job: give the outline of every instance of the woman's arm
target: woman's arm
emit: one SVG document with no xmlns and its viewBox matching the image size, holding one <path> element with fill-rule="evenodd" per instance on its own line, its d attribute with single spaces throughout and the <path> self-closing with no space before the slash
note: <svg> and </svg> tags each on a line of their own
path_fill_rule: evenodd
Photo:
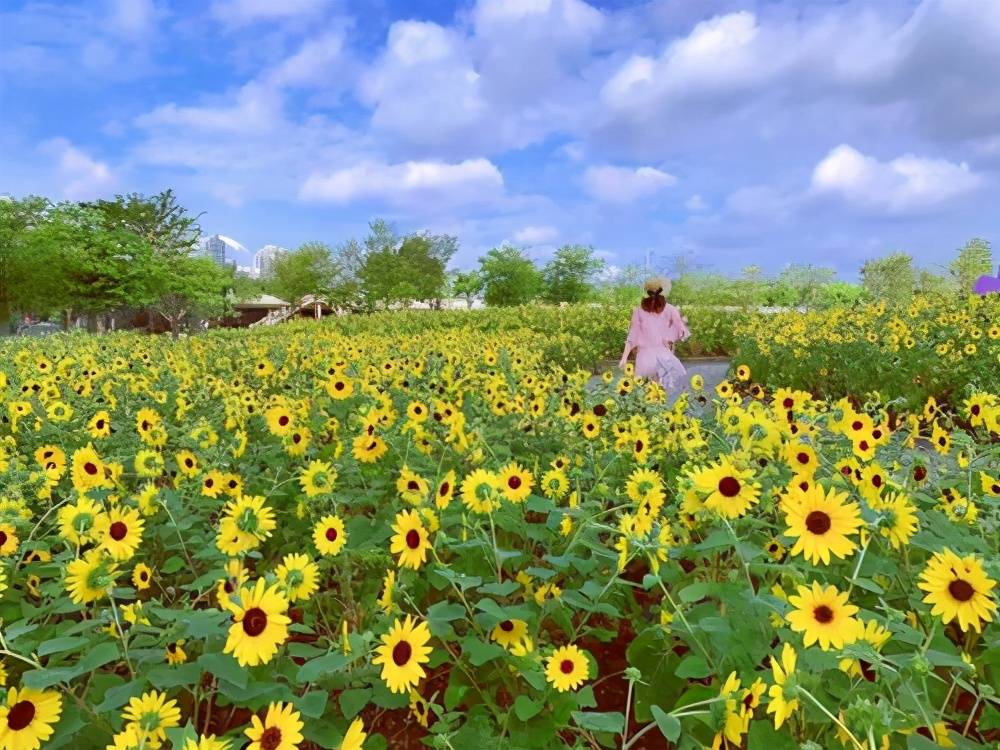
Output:
<svg viewBox="0 0 1000 750">
<path fill-rule="evenodd" d="M 638 328 L 640 324 L 639 319 L 638 308 L 636 308 L 633 313 L 623 352 L 619 364 L 619 368 L 624 368 L 631 353 L 635 347 L 638 336 Z"/>
</svg>

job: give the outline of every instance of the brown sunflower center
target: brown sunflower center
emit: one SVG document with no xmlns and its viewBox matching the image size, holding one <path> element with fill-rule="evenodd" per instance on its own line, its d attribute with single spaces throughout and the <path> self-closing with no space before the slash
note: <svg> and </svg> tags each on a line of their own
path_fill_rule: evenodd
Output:
<svg viewBox="0 0 1000 750">
<path fill-rule="evenodd" d="M 499 624 L 500 629 L 508 633 L 513 631 L 514 627 L 513 622 L 509 620 L 505 620 Z"/>
<path fill-rule="evenodd" d="M 95 475 L 99 471 L 95 463 L 89 461 L 84 464 L 83 468 L 86 473 L 90 475 Z"/>
<path fill-rule="evenodd" d="M 245 612 L 242 623 L 245 633 L 252 637 L 260 636 L 266 629 L 268 622 L 267 613 L 258 607 L 253 607 Z"/>
<path fill-rule="evenodd" d="M 278 420 L 278 424 L 283 427 L 288 425 L 289 421 L 289 417 L 286 415 L 281 415 Z"/>
<path fill-rule="evenodd" d="M 24 729 L 29 726 L 34 718 L 36 711 L 33 701 L 23 700 L 14 705 L 10 710 L 7 717 L 8 728 L 13 731 L 18 731 Z"/>
<path fill-rule="evenodd" d="M 948 590 L 951 596 L 956 600 L 960 602 L 966 602 L 973 598 L 975 594 L 975 590 L 971 584 L 962 579 L 957 579 L 950 582 L 948 586 Z"/>
<path fill-rule="evenodd" d="M 805 521 L 806 528 L 813 534 L 818 535 L 822 535 L 829 531 L 832 525 L 830 517 L 825 511 L 815 510 L 808 514 Z"/>
<path fill-rule="evenodd" d="M 801 464 L 805 465 L 809 463 L 809 455 L 805 452 L 799 452 L 796 457 L 797 461 Z"/>
<path fill-rule="evenodd" d="M 730 498 L 737 496 L 741 489 L 741 484 L 735 477 L 727 476 L 721 479 L 718 484 L 718 491 L 724 496 Z"/>
<path fill-rule="evenodd" d="M 281 745 L 282 739 L 281 729 L 277 727 L 268 727 L 261 736 L 259 742 L 261 750 L 275 750 Z"/>
<path fill-rule="evenodd" d="M 392 654 L 392 658 L 395 665 L 399 667 L 405 666 L 410 661 L 412 654 L 412 647 L 407 641 L 401 641 L 393 647 Z"/>
<path fill-rule="evenodd" d="M 513 490 L 517 490 L 521 486 L 522 482 L 521 478 L 517 475 L 509 477 L 507 483 L 509 488 Z"/>
<path fill-rule="evenodd" d="M 412 529 L 406 533 L 405 539 L 407 546 L 411 549 L 419 549 L 421 541 L 419 531 Z"/>
<path fill-rule="evenodd" d="M 111 524 L 109 531 L 110 536 L 116 541 L 120 541 L 126 537 L 128 530 L 126 524 L 120 521 L 117 521 Z"/>
<path fill-rule="evenodd" d="M 571 674 L 574 670 L 574 664 L 572 660 L 568 659 L 563 659 L 560 663 L 559 667 L 561 672 L 564 674 Z"/>
<path fill-rule="evenodd" d="M 439 495 L 443 497 L 448 495 L 450 488 L 450 483 L 446 481 L 441 484 L 439 491 Z"/>
<path fill-rule="evenodd" d="M 834 613 L 830 607 L 824 604 L 816 607 L 813 611 L 814 619 L 821 624 L 827 624 L 833 621 L 834 617 Z"/>
<path fill-rule="evenodd" d="M 326 530 L 325 535 L 326 539 L 331 542 L 335 542 L 338 538 L 338 534 L 337 529 L 329 526 Z"/>
</svg>

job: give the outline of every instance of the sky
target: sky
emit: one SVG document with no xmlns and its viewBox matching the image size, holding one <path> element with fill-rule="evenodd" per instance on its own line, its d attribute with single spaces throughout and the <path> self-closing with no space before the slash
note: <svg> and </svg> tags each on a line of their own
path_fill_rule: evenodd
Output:
<svg viewBox="0 0 1000 750">
<path fill-rule="evenodd" d="M 607 0 L 90 0 L 79 2 L 0 0 L 0 192 L 75 200 L 173 188 L 207 234 L 222 233 L 253 250 L 269 242 L 290 248 L 314 239 L 334 245 L 365 234 L 370 219 L 384 216 L 402 232 L 425 230 L 456 234 L 461 244 L 452 266 L 470 268 L 487 249 L 509 241 L 542 263 L 563 243 L 590 244 L 612 266 L 649 262 L 661 272 L 685 263 L 732 274 L 751 264 L 776 273 L 788 263 L 826 264 L 850 279 L 864 260 L 900 249 L 912 254 L 920 265 L 937 270 L 972 236 L 1000 242 L 1000 3 L 993 0 Z"/>
</svg>

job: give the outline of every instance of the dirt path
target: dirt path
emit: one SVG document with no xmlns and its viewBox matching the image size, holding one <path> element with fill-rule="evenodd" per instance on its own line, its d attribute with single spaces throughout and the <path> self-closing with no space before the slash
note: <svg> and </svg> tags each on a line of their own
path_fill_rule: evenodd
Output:
<svg viewBox="0 0 1000 750">
<path fill-rule="evenodd" d="M 700 359 L 682 360 L 689 378 L 695 374 L 700 374 L 704 380 L 706 391 L 714 390 L 715 386 L 726 378 L 730 365 L 730 360 L 726 358 L 702 358 Z M 612 369 L 618 374 L 617 362 L 612 361 L 605 361 L 598 368 L 598 372 L 602 372 L 608 369 Z M 590 387 L 600 382 L 600 375 L 594 375 L 589 382 Z M 671 394 L 672 401 L 675 394 Z"/>
</svg>

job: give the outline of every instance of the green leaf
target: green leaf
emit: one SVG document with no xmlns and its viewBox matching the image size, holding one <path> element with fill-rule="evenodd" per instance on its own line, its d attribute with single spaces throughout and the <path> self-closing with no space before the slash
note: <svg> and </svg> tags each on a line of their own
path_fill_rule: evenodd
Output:
<svg viewBox="0 0 1000 750">
<path fill-rule="evenodd" d="M 49 655 L 77 649 L 90 643 L 90 639 L 80 636 L 67 636 L 52 639 L 42 642 L 37 649 L 37 655 L 41 657 Z"/>
<path fill-rule="evenodd" d="M 200 665 L 196 662 L 179 665 L 160 665 L 150 670 L 146 675 L 150 683 L 158 689 L 163 690 L 170 688 L 195 685 L 200 679 L 202 670 Z"/>
<path fill-rule="evenodd" d="M 245 688 L 248 680 L 248 672 L 241 667 L 231 655 L 216 653 L 205 653 L 197 661 L 203 670 L 229 682 L 238 687 Z"/>
<path fill-rule="evenodd" d="M 715 588 L 714 584 L 706 582 L 697 582 L 684 588 L 679 591 L 678 596 L 681 601 L 687 603 L 691 603 L 699 601 L 709 595 Z"/>
<path fill-rule="evenodd" d="M 145 679 L 138 679 L 108 689 L 105 693 L 102 701 L 94 709 L 95 713 L 99 714 L 109 711 L 115 711 L 127 703 L 130 698 L 140 696 L 146 685 Z"/>
<path fill-rule="evenodd" d="M 675 675 L 679 677 L 699 679 L 709 676 L 712 672 L 704 657 L 700 655 L 693 654 L 685 657 L 675 671 Z"/>
<path fill-rule="evenodd" d="M 487 595 L 502 596 L 508 596 L 516 591 L 520 589 L 520 584 L 513 580 L 508 580 L 498 583 L 491 583 L 478 587 L 478 591 Z"/>
<path fill-rule="evenodd" d="M 624 727 L 624 715 L 620 712 L 585 712 L 573 711 L 572 716 L 577 725 L 584 729 L 601 732 L 607 732 L 618 734 L 622 732 Z"/>
<path fill-rule="evenodd" d="M 327 704 L 328 696 L 328 692 L 321 690 L 314 690 L 293 698 L 292 702 L 303 715 L 309 718 L 318 718 L 322 716 Z"/>
<path fill-rule="evenodd" d="M 427 620 L 430 622 L 450 622 L 464 617 L 466 613 L 465 608 L 460 603 L 442 602 L 438 602 L 427 609 Z"/>
<path fill-rule="evenodd" d="M 369 688 L 357 688 L 343 691 L 339 697 L 339 704 L 343 713 L 345 718 L 352 719 L 361 712 L 371 699 L 373 691 Z"/>
<path fill-rule="evenodd" d="M 296 682 L 301 683 L 312 682 L 327 674 L 341 671 L 347 664 L 353 661 L 353 657 L 334 651 L 305 663 L 299 670 L 296 676 Z"/>
<path fill-rule="evenodd" d="M 474 637 L 470 636 L 462 641 L 462 649 L 464 654 L 469 657 L 470 663 L 474 666 L 481 666 L 498 657 L 503 655 L 505 652 L 503 648 L 495 644 L 485 642 Z"/>
<path fill-rule="evenodd" d="M 515 701 L 514 706 L 514 710 L 517 717 L 523 721 L 527 721 L 542 711 L 543 704 L 530 698 L 525 695 L 520 695 Z"/>
<path fill-rule="evenodd" d="M 184 559 L 178 556 L 173 556 L 164 562 L 164 563 L 160 568 L 160 572 L 164 574 L 172 574 L 177 572 L 182 569 L 185 565 Z"/>
<path fill-rule="evenodd" d="M 650 707 L 651 713 L 660 731 L 667 740 L 674 743 L 680 735 L 681 731 L 681 725 L 679 719 L 665 712 L 659 707 L 654 704 Z"/>
</svg>

